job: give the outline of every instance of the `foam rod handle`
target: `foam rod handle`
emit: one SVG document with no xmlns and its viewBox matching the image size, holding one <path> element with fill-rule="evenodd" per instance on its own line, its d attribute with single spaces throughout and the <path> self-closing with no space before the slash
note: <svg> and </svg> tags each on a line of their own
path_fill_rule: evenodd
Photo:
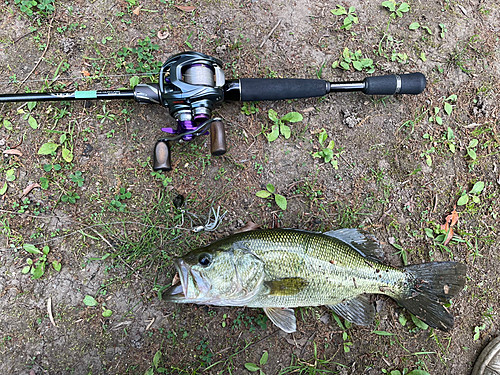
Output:
<svg viewBox="0 0 500 375">
<path fill-rule="evenodd" d="M 324 80 L 312 79 L 270 79 L 248 78 L 246 79 L 240 79 L 240 89 L 241 101 L 283 100 L 286 99 L 294 99 L 316 97 L 327 95 L 327 90 L 328 82 Z"/>
<path fill-rule="evenodd" d="M 168 143 L 164 141 L 158 141 L 155 146 L 153 157 L 153 170 L 158 171 L 158 170 L 167 171 L 172 171 L 171 162 L 171 157 L 170 148 Z"/>
<path fill-rule="evenodd" d="M 423 92 L 426 86 L 426 77 L 421 73 L 410 73 L 412 74 L 392 75 L 369 77 L 364 79 L 365 88 L 363 89 L 363 93 L 370 95 L 383 95 L 406 94 L 419 94 Z"/>
</svg>

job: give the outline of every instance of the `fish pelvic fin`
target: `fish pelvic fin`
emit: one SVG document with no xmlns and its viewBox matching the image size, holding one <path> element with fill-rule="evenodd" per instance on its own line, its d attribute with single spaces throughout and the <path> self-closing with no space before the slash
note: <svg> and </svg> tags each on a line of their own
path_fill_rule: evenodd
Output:
<svg viewBox="0 0 500 375">
<path fill-rule="evenodd" d="M 448 302 L 463 289 L 466 279 L 466 265 L 458 262 L 431 262 L 421 264 L 406 266 L 405 271 L 410 272 L 415 278 L 407 295 L 403 297 L 393 297 L 404 307 L 413 314 L 425 322 L 430 326 L 445 331 L 449 331 L 453 327 L 454 321 L 454 317 L 442 304 Z"/>
<path fill-rule="evenodd" d="M 375 311 L 374 306 L 370 299 L 370 295 L 363 294 L 354 298 L 340 303 L 335 305 L 328 305 L 326 306 L 345 319 L 355 324 L 365 326 L 369 325 L 374 322 Z"/>
<path fill-rule="evenodd" d="M 264 308 L 264 310 L 269 319 L 278 327 L 287 333 L 292 333 L 296 331 L 296 320 L 294 310 L 290 308 L 273 308 L 267 307 L 269 308 Z"/>
</svg>

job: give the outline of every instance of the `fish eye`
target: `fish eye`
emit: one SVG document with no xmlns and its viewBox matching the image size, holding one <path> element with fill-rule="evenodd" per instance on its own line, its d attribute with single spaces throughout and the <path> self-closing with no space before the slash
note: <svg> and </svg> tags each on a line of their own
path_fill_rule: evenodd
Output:
<svg viewBox="0 0 500 375">
<path fill-rule="evenodd" d="M 212 260 L 212 256 L 210 254 L 206 253 L 201 253 L 198 259 L 199 264 L 203 266 L 209 266 Z"/>
</svg>

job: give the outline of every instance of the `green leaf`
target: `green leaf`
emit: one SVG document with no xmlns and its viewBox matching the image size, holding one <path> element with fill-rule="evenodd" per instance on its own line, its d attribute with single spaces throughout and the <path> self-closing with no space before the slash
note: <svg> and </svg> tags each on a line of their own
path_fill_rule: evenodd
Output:
<svg viewBox="0 0 500 375">
<path fill-rule="evenodd" d="M 266 186 L 266 188 L 269 192 L 273 193 L 275 192 L 275 188 L 274 185 L 273 185 L 270 183 L 269 182 Z"/>
<path fill-rule="evenodd" d="M 469 199 L 468 195 L 466 194 L 463 195 L 458 199 L 457 204 L 458 206 L 462 206 L 467 204 Z"/>
<path fill-rule="evenodd" d="M 303 117 L 300 113 L 296 112 L 290 112 L 285 115 L 286 116 L 281 117 L 281 121 L 293 123 L 298 122 L 303 120 Z"/>
<path fill-rule="evenodd" d="M 28 118 L 28 122 L 31 128 L 34 129 L 38 129 L 38 124 L 36 120 L 33 116 L 30 115 Z"/>
<path fill-rule="evenodd" d="M 42 248 L 42 252 L 44 255 L 48 255 L 48 254 L 50 250 L 49 246 L 45 245 L 47 246 L 45 246 Z"/>
<path fill-rule="evenodd" d="M 363 66 L 361 62 L 359 61 L 353 61 L 353 66 L 356 70 L 361 71 L 363 68 Z"/>
<path fill-rule="evenodd" d="M 109 317 L 113 314 L 112 310 L 106 309 L 104 309 L 103 313 L 102 311 L 102 316 L 105 317 Z"/>
<path fill-rule="evenodd" d="M 26 274 L 30 272 L 31 267 L 32 266 L 28 265 L 24 267 L 21 272 L 23 273 L 21 274 Z"/>
<path fill-rule="evenodd" d="M 392 12 L 396 11 L 395 10 L 395 3 L 392 1 L 383 1 L 381 5 L 387 8 Z"/>
<path fill-rule="evenodd" d="M 289 139 L 291 135 L 291 130 L 289 126 L 282 124 L 280 124 L 280 133 L 286 138 L 284 139 Z"/>
<path fill-rule="evenodd" d="M 468 149 L 467 151 L 468 155 L 472 160 L 476 160 L 477 159 L 477 155 L 475 150 L 473 149 Z"/>
<path fill-rule="evenodd" d="M 63 146 L 62 149 L 62 156 L 64 160 L 68 163 L 71 163 L 72 159 L 73 161 L 73 157 L 74 157 L 72 152 Z"/>
<path fill-rule="evenodd" d="M 59 139 L 60 144 L 62 144 L 67 140 L 67 136 L 66 133 L 62 133 L 60 137 L 60 141 Z"/>
<path fill-rule="evenodd" d="M 272 109 L 271 108 L 268 112 L 268 116 L 273 122 L 277 122 L 278 120 L 277 112 Z"/>
<path fill-rule="evenodd" d="M 437 124 L 442 125 L 443 123 L 443 121 L 441 117 L 440 116 L 436 116 L 435 119 Z"/>
<path fill-rule="evenodd" d="M 155 368 L 157 368 L 160 362 L 162 355 L 161 351 L 158 350 L 155 354 L 153 358 L 153 364 Z"/>
<path fill-rule="evenodd" d="M 321 151 L 322 155 L 324 158 L 325 163 L 326 163 L 330 162 L 333 158 L 333 151 L 329 148 L 327 148 Z"/>
<path fill-rule="evenodd" d="M 472 195 L 472 198 L 473 202 L 477 204 L 480 203 L 480 198 L 478 196 Z"/>
<path fill-rule="evenodd" d="M 286 210 L 287 206 L 287 201 L 285 197 L 279 194 L 275 194 L 275 200 L 277 204 L 282 210 Z"/>
<path fill-rule="evenodd" d="M 35 268 L 33 273 L 32 274 L 32 278 L 34 279 L 38 279 L 42 277 L 44 273 L 45 269 L 45 262 L 40 262 L 36 268 Z"/>
<path fill-rule="evenodd" d="M 407 321 L 406 317 L 402 314 L 400 314 L 398 319 L 401 325 L 404 326 L 406 325 Z"/>
<path fill-rule="evenodd" d="M 271 195 L 271 193 L 265 190 L 261 190 L 256 193 L 257 198 L 258 197 L 263 198 L 269 198 Z"/>
<path fill-rule="evenodd" d="M 419 56 L 421 60 L 425 62 L 427 60 L 426 55 L 424 51 L 423 50 L 420 54 L 420 56 Z"/>
<path fill-rule="evenodd" d="M 334 61 L 332 64 L 332 69 L 334 69 L 338 67 L 339 66 L 339 62 L 338 61 Z"/>
<path fill-rule="evenodd" d="M 15 173 L 15 169 L 10 169 L 6 171 L 6 180 L 9 182 L 11 182 L 15 180 L 16 178 Z"/>
<path fill-rule="evenodd" d="M 279 134 L 279 125 L 275 124 L 277 125 L 273 125 L 271 133 L 267 134 L 266 136 L 269 142 L 273 142 L 274 141 L 278 138 Z"/>
<path fill-rule="evenodd" d="M 244 365 L 246 369 L 252 372 L 255 372 L 260 370 L 260 368 L 256 365 L 253 363 L 245 363 Z"/>
<path fill-rule="evenodd" d="M 458 98 L 456 94 L 454 94 L 450 95 L 448 98 L 444 99 L 447 101 L 449 100 L 455 102 L 457 99 Z"/>
<path fill-rule="evenodd" d="M 444 108 L 445 112 L 449 115 L 452 113 L 453 107 L 450 103 L 446 102 L 444 104 Z"/>
<path fill-rule="evenodd" d="M 43 144 L 38 151 L 38 154 L 41 155 L 49 155 L 56 151 L 57 149 L 60 145 L 52 142 L 48 142 L 44 144 Z"/>
<path fill-rule="evenodd" d="M 12 124 L 11 122 L 6 119 L 3 120 L 3 125 L 6 129 L 11 130 L 13 129 Z"/>
<path fill-rule="evenodd" d="M 4 195 L 6 192 L 8 187 L 7 182 L 4 182 L 4 184 L 2 188 L 0 190 L 0 195 Z"/>
<path fill-rule="evenodd" d="M 399 6 L 398 11 L 405 13 L 409 11 L 410 9 L 409 4 L 405 2 L 404 2 Z"/>
<path fill-rule="evenodd" d="M 29 244 L 24 244 L 23 247 L 23 249 L 29 253 L 34 254 L 38 254 L 42 255 L 43 253 L 33 245 Z"/>
<path fill-rule="evenodd" d="M 28 108 L 30 111 L 34 109 L 36 107 L 37 103 L 38 102 L 28 102 L 27 104 Z"/>
<path fill-rule="evenodd" d="M 478 145 L 478 141 L 477 139 L 473 139 L 469 142 L 469 146 L 467 147 L 472 148 L 473 148 L 477 146 Z"/>
<path fill-rule="evenodd" d="M 392 336 L 395 334 L 393 333 L 392 333 L 384 331 L 373 331 L 372 333 L 382 336 Z"/>
<path fill-rule="evenodd" d="M 419 22 L 414 22 L 410 24 L 409 29 L 411 30 L 415 30 L 419 28 L 420 26 Z"/>
<path fill-rule="evenodd" d="M 331 10 L 331 12 L 335 15 L 346 15 L 347 13 L 346 9 L 342 6 L 341 5 L 337 5 L 337 9 Z"/>
<path fill-rule="evenodd" d="M 267 363 L 268 359 L 268 352 L 266 351 L 265 350 L 260 360 L 260 365 L 265 365 Z"/>
<path fill-rule="evenodd" d="M 154 375 L 154 370 L 151 366 L 144 374 L 145 375 Z"/>
<path fill-rule="evenodd" d="M 53 261 L 52 264 L 53 267 L 58 273 L 61 269 L 61 263 L 57 261 Z"/>
<path fill-rule="evenodd" d="M 87 306 L 91 307 L 99 305 L 98 304 L 98 303 L 95 299 L 95 298 L 89 295 L 86 295 L 83 300 L 83 303 Z"/>
<path fill-rule="evenodd" d="M 413 322 L 416 326 L 423 330 L 427 330 L 429 327 L 428 325 L 419 319 L 419 318 L 412 314 L 410 314 Z"/>
<path fill-rule="evenodd" d="M 340 66 L 345 70 L 349 70 L 350 68 L 349 63 L 342 61 L 341 63 L 340 61 Z"/>
<path fill-rule="evenodd" d="M 475 183 L 470 193 L 476 195 L 480 194 L 483 190 L 485 186 L 484 182 L 483 181 L 479 181 Z"/>
<path fill-rule="evenodd" d="M 131 88 L 135 88 L 139 83 L 140 82 L 140 78 L 138 76 L 135 76 L 131 77 L 129 81 L 130 85 Z"/>
<path fill-rule="evenodd" d="M 417 370 L 413 370 L 406 375 L 430 375 L 429 373 L 423 370 L 415 369 Z"/>
</svg>

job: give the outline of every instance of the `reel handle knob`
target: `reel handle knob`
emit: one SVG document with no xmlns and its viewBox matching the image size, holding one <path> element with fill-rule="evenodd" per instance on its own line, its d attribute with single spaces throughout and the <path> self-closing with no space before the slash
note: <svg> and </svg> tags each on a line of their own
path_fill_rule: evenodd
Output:
<svg viewBox="0 0 500 375">
<path fill-rule="evenodd" d="M 167 171 L 172 171 L 171 163 L 171 159 L 170 146 L 168 142 L 162 141 L 161 140 L 156 143 L 154 150 L 153 157 L 153 170 L 158 171 L 158 170 Z"/>
<path fill-rule="evenodd" d="M 220 156 L 226 153 L 227 149 L 226 144 L 226 139 L 224 125 L 222 121 L 218 120 L 211 123 L 210 130 L 210 135 L 211 143 L 210 147 L 212 155 L 216 156 Z"/>
</svg>

